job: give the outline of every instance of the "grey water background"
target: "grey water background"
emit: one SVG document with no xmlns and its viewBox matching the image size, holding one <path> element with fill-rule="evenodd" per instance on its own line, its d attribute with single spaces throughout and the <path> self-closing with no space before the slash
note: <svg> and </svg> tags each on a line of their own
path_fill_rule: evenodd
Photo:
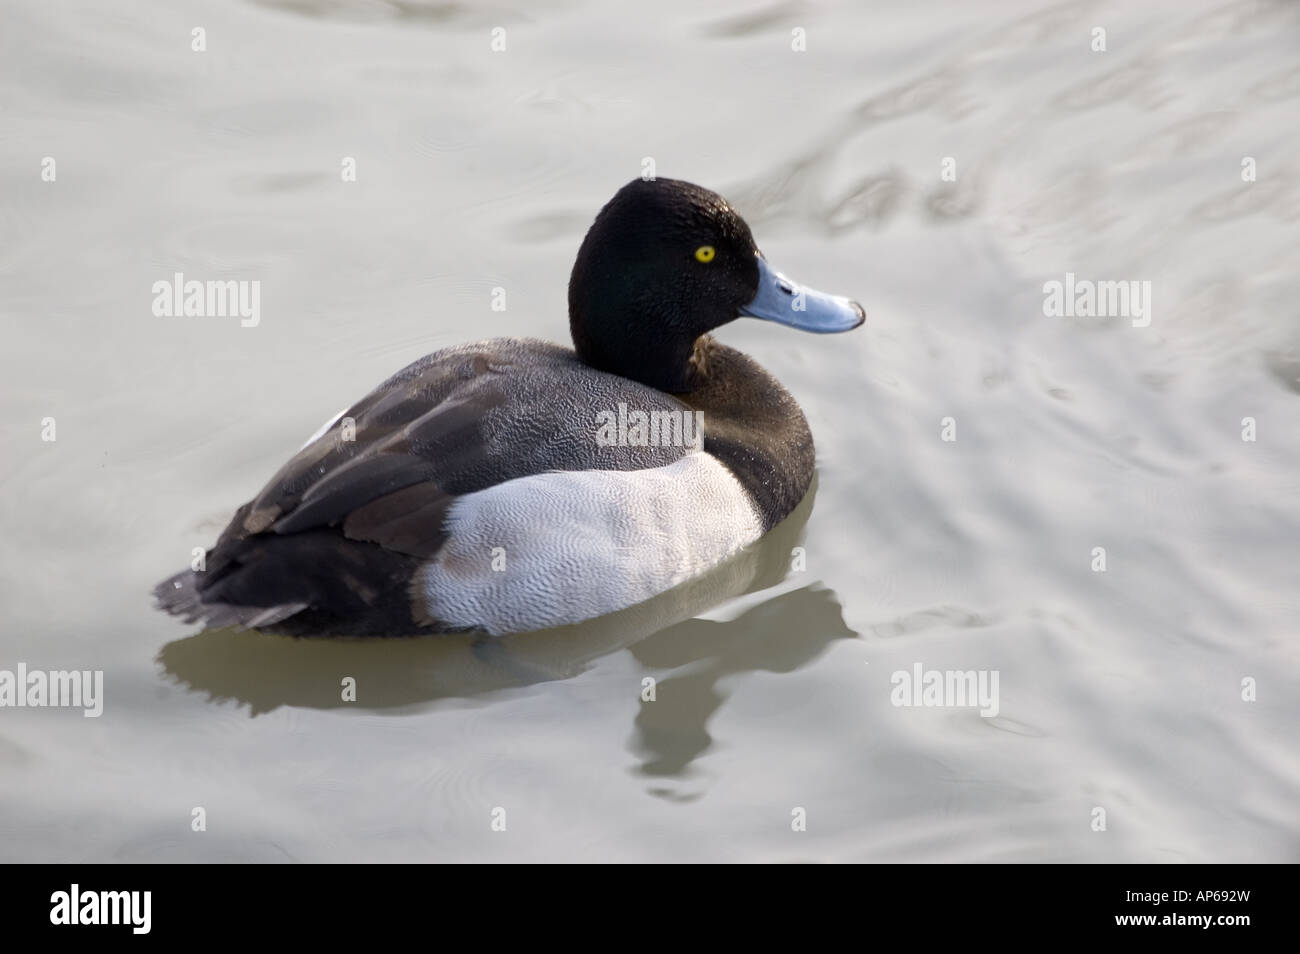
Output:
<svg viewBox="0 0 1300 954">
<path fill-rule="evenodd" d="M 61 709 L 0 709 L 0 860 L 1299 861 L 1300 301 L 1300 6 L 1286 2 L 1163 2 L 480 4 L 330 0 L 0 3 L 0 668 L 103 669 L 106 699 L 100 719 Z M 742 597 L 511 640 L 497 652 L 476 652 L 466 639 L 320 644 L 252 634 L 200 633 L 150 609 L 149 587 L 190 559 L 322 421 L 414 357 L 453 343 L 509 333 L 567 341 L 564 286 L 590 218 L 647 156 L 659 173 L 718 188 L 750 222 L 770 261 L 801 281 L 863 301 L 869 324 L 852 335 L 823 339 L 752 321 L 719 332 L 768 367 L 802 402 L 818 442 L 818 494 L 774 549 L 802 546 L 807 567 L 766 588 L 747 571 L 721 589 Z M 260 280 L 261 321 L 153 316 L 151 285 L 180 271 L 188 278 Z M 1152 282 L 1152 323 L 1044 317 L 1043 282 L 1080 278 Z M 1000 712 L 892 706 L 891 673 L 923 667 L 999 671 Z M 357 678 L 357 702 L 340 701 L 340 679 Z M 357 182 L 341 181 L 342 157 L 356 158 Z M 1242 182 L 1242 157 L 1257 161 L 1257 181 Z M 939 178 L 943 157 L 956 159 L 956 182 Z M 507 310 L 490 310 L 493 288 L 507 289 Z M 56 418 L 57 441 L 41 441 L 43 418 Z"/>
</svg>

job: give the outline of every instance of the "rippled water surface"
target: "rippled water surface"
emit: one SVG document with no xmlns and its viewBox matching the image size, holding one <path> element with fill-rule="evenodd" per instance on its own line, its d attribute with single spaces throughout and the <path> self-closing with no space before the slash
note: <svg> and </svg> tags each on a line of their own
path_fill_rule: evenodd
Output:
<svg viewBox="0 0 1300 954">
<path fill-rule="evenodd" d="M 0 668 L 103 669 L 106 699 L 100 719 L 61 709 L 0 709 L 0 858 L 7 860 L 860 860 L 1299 861 L 1300 585 L 1300 6 L 1257 2 L 808 4 L 470 4 L 349 0 L 7 2 L 0 6 Z M 198 632 L 150 609 L 149 587 L 186 563 L 322 420 L 421 353 L 504 333 L 568 340 L 564 293 L 574 252 L 595 211 L 649 156 L 660 174 L 698 181 L 728 195 L 783 271 L 866 304 L 868 326 L 833 340 L 742 321 L 719 333 L 771 369 L 803 404 L 819 444 L 817 494 L 751 564 L 612 620 L 475 647 L 468 638 L 373 644 Z M 151 285 L 174 274 L 261 281 L 261 322 L 153 316 Z M 1043 282 L 1077 278 L 1151 282 L 1151 320 L 1045 318 Z M 890 676 L 915 667 L 998 672 L 1000 711 L 893 706 Z M 796 545 L 807 567 L 772 574 Z M 357 679 L 356 703 L 339 699 L 343 677 Z"/>
</svg>

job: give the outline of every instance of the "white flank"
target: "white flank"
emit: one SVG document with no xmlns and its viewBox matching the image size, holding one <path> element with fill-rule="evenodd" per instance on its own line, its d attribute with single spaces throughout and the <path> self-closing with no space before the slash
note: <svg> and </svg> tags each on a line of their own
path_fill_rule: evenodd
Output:
<svg viewBox="0 0 1300 954">
<path fill-rule="evenodd" d="M 712 456 L 698 451 L 664 467 L 637 471 L 554 472 L 517 479 L 460 498 L 452 506 L 447 523 L 449 537 L 436 558 L 414 577 L 413 596 L 431 618 L 456 626 L 477 627 L 497 635 L 586 620 L 638 603 L 709 569 L 761 536 L 763 523 L 747 494 L 731 472 Z"/>
</svg>

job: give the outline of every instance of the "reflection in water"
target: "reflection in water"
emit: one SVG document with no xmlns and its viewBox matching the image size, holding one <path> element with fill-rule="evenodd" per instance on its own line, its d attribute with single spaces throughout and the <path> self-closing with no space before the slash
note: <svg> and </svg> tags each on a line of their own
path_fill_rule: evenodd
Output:
<svg viewBox="0 0 1300 954">
<path fill-rule="evenodd" d="M 649 776 L 678 776 L 712 743 L 706 724 L 727 698 L 718 685 L 725 676 L 757 671 L 789 673 L 818 657 L 834 640 L 855 637 L 842 618 L 842 608 L 828 589 L 805 587 L 771 599 L 726 622 L 694 619 L 664 630 L 630 649 L 639 661 L 651 668 L 679 668 L 691 663 L 702 663 L 658 681 L 654 702 L 643 702 L 636 720 L 634 747 L 646 754 L 639 771 Z M 653 789 L 654 794 L 668 795 L 666 790 Z"/>
<path fill-rule="evenodd" d="M 727 599 L 774 585 L 786 577 L 791 553 L 811 513 L 817 480 L 797 509 L 761 541 L 707 574 L 636 606 L 584 623 L 493 639 L 468 633 L 392 640 L 303 639 L 239 630 L 211 630 L 166 644 L 157 659 L 169 676 L 218 700 L 235 699 L 250 706 L 253 717 L 279 707 L 388 709 L 448 698 L 461 698 L 573 677 L 584 671 L 592 661 L 657 633 L 663 636 L 682 628 L 675 625 Z M 671 639 L 654 644 L 682 646 L 681 663 L 700 658 L 691 654 L 690 640 Z M 343 701 L 344 678 L 355 678 L 356 701 Z M 706 624 L 730 629 L 738 639 L 749 623 Z M 779 604 L 789 597 L 779 597 L 764 605 Z"/>
</svg>

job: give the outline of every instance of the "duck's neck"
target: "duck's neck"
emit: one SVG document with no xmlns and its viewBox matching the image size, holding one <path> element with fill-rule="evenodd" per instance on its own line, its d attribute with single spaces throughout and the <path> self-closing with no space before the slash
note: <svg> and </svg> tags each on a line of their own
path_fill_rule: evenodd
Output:
<svg viewBox="0 0 1300 954">
<path fill-rule="evenodd" d="M 633 380 L 665 393 L 684 394 L 693 391 L 702 383 L 702 376 L 709 338 L 705 335 L 693 340 L 687 337 L 664 337 L 652 339 L 627 337 L 615 340 L 592 338 L 581 334 L 575 325 L 573 329 L 574 346 L 580 360 L 593 368 Z"/>
<path fill-rule="evenodd" d="M 797 506 L 811 486 L 815 464 L 815 449 L 805 416 L 795 400 L 772 375 L 747 356 L 706 336 L 700 339 L 693 362 L 698 378 L 698 385 L 680 399 L 702 415 L 703 449 L 726 465 L 754 499 L 767 530 L 774 526 Z"/>
</svg>

